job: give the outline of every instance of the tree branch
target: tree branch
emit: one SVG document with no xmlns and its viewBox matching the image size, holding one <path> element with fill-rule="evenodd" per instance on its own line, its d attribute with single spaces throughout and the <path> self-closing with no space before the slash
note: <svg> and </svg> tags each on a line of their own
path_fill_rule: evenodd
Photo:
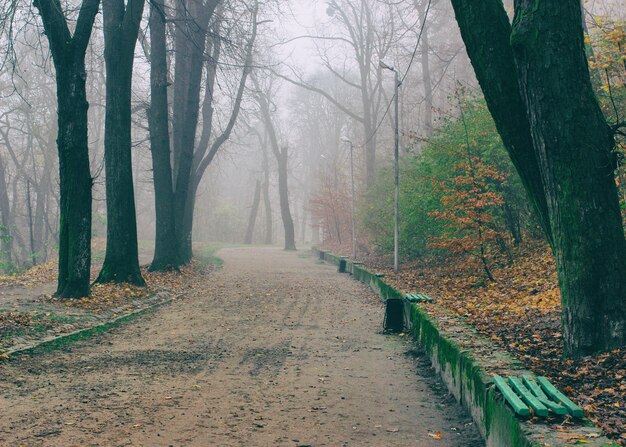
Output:
<svg viewBox="0 0 626 447">
<path fill-rule="evenodd" d="M 303 82 L 297 81 L 270 69 L 271 72 L 276 76 L 292 84 L 305 89 L 319 94 L 323 96 L 336 106 L 336 107 L 349 116 L 357 121 L 362 123 L 364 120 L 364 118 L 358 115 L 349 109 L 334 98 L 329 94 L 323 90 L 319 88 L 310 85 Z"/>
<path fill-rule="evenodd" d="M 99 9 L 100 0 L 83 0 L 79 14 L 73 38 L 74 44 L 74 50 L 81 54 L 85 53 L 92 32 L 94 21 Z M 42 2 L 46 0 L 38 0 Z"/>
<path fill-rule="evenodd" d="M 48 39 L 55 64 L 60 63 L 65 53 L 66 46 L 71 43 L 72 37 L 68 27 L 66 19 L 59 0 L 35 0 L 34 5 L 38 10 L 43 22 L 45 33 Z"/>
<path fill-rule="evenodd" d="M 213 143 L 207 155 L 203 158 L 195 172 L 195 181 L 199 182 L 206 170 L 222 145 L 229 139 L 238 117 L 241 108 L 241 104 L 248 76 L 251 71 L 254 44 L 256 39 L 258 23 L 257 24 L 258 6 L 258 2 L 256 2 L 252 13 L 252 32 L 246 48 L 246 54 L 242 76 L 239 83 L 238 89 L 229 121 L 224 131 L 216 139 Z"/>
</svg>

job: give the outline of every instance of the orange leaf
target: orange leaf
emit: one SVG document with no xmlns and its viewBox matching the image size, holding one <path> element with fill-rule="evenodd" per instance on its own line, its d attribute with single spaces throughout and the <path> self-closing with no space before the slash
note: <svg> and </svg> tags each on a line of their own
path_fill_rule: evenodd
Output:
<svg viewBox="0 0 626 447">
<path fill-rule="evenodd" d="M 428 433 L 428 436 L 434 439 L 436 439 L 438 440 L 442 438 L 442 432 L 440 431 L 436 433 Z"/>
</svg>

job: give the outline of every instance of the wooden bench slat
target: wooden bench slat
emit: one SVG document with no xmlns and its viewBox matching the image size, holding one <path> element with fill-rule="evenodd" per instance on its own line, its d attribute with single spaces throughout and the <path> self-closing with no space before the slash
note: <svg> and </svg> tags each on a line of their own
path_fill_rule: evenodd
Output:
<svg viewBox="0 0 626 447">
<path fill-rule="evenodd" d="M 425 302 L 432 303 L 433 299 L 423 294 L 416 293 L 414 294 L 405 294 L 405 299 L 406 299 L 411 302 Z"/>
<path fill-rule="evenodd" d="M 523 382 L 530 391 L 536 396 L 538 400 L 551 410 L 554 414 L 559 415 L 564 415 L 569 414 L 567 410 L 564 406 L 559 403 L 551 401 L 546 395 L 541 388 L 537 383 L 536 379 L 532 376 L 528 375 L 524 375 L 522 378 Z"/>
<path fill-rule="evenodd" d="M 429 297 L 423 294 L 419 294 L 418 296 L 424 301 L 428 302 L 432 302 L 432 299 Z"/>
<path fill-rule="evenodd" d="M 498 375 L 494 375 L 493 378 L 495 384 L 505 398 L 505 399 L 512 407 L 516 413 L 522 416 L 527 417 L 531 415 L 530 410 L 524 403 L 515 393 L 509 386 L 502 377 Z"/>
<path fill-rule="evenodd" d="M 543 390 L 549 397 L 555 401 L 563 404 L 568 411 L 573 417 L 580 418 L 584 417 L 584 410 L 579 407 L 575 404 L 568 398 L 555 388 L 549 381 L 546 377 L 541 376 L 537 377 L 537 381 L 540 385 Z"/>
<path fill-rule="evenodd" d="M 535 415 L 542 417 L 546 417 L 548 414 L 548 408 L 542 403 L 531 392 L 522 382 L 519 377 L 513 376 L 509 376 L 508 380 L 512 388 L 520 395 L 522 399 L 527 405 L 531 407 Z"/>
<path fill-rule="evenodd" d="M 405 297 L 408 301 L 413 302 L 422 302 L 423 300 L 420 296 L 419 294 L 406 294 Z"/>
</svg>

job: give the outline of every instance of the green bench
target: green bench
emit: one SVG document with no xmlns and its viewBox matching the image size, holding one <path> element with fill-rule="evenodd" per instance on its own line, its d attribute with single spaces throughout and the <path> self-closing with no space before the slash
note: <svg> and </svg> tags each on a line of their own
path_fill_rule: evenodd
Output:
<svg viewBox="0 0 626 447">
<path fill-rule="evenodd" d="M 414 303 L 423 302 L 432 303 L 433 299 L 423 294 L 407 294 L 406 293 L 405 298 L 408 302 Z"/>
<path fill-rule="evenodd" d="M 535 377 L 530 375 L 516 376 L 509 376 L 507 380 L 498 375 L 494 375 L 493 379 L 496 387 L 518 415 L 525 417 L 535 416 L 546 417 L 550 414 L 560 416 L 570 415 L 576 418 L 584 418 L 584 411 L 559 391 L 550 383 L 546 377 Z"/>
</svg>

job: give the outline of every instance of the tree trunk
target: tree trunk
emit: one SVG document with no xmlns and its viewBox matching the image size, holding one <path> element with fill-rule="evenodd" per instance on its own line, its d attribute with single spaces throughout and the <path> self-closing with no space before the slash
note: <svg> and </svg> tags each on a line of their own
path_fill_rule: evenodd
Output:
<svg viewBox="0 0 626 447">
<path fill-rule="evenodd" d="M 195 206 L 197 193 L 199 187 L 198 183 L 191 181 L 188 191 L 187 202 L 183 215 L 179 219 L 177 216 L 177 223 L 180 232 L 179 247 L 179 255 L 183 261 L 181 263 L 188 263 L 193 258 L 193 218 L 195 210 Z"/>
<path fill-rule="evenodd" d="M 515 212 L 509 203 L 505 201 L 502 206 L 504 216 L 504 220 L 508 230 L 513 240 L 515 247 L 519 247 L 522 242 L 522 235 L 520 222 L 519 213 Z"/>
<path fill-rule="evenodd" d="M 294 225 L 290 210 L 289 202 L 288 183 L 288 147 L 283 147 L 277 160 L 278 162 L 278 170 L 279 192 L 281 215 L 283 223 L 285 236 L 285 241 L 284 250 L 296 250 Z"/>
<path fill-rule="evenodd" d="M 167 76 L 168 72 L 166 52 L 165 13 L 162 0 L 152 0 L 151 6 L 150 23 L 151 104 L 148 112 L 155 195 L 156 228 L 154 257 L 150 267 L 150 271 L 165 271 L 175 269 L 179 267 L 178 250 L 178 242 L 175 229 L 174 198 L 172 178 L 167 88 L 168 84 Z"/>
<path fill-rule="evenodd" d="M 57 144 L 59 158 L 60 196 L 59 253 L 58 281 L 56 295 L 65 298 L 83 297 L 89 294 L 91 251 L 92 180 L 89 165 L 88 134 L 88 105 L 86 91 L 85 53 L 90 38 L 94 20 L 99 8 L 99 0 L 83 0 L 72 36 L 69 30 L 60 2 L 56 0 L 36 0 L 34 4 L 41 16 L 55 67 L 58 109 L 57 114 L 58 127 Z"/>
<path fill-rule="evenodd" d="M 273 244 L 273 226 L 272 209 L 270 195 L 270 176 L 269 163 L 266 145 L 263 145 L 263 165 L 264 173 L 263 192 L 263 196 L 265 219 L 265 227 L 264 244 L 270 245 Z"/>
<path fill-rule="evenodd" d="M 471 2 L 464 0 L 451 0 L 465 46 L 486 101 L 499 133 L 512 161 L 518 172 L 548 240 L 553 240 L 549 221 L 547 203 L 540 174 L 538 161 L 533 149 L 533 143 L 530 131 L 530 125 L 519 89 L 516 76 L 511 75 L 516 71 L 510 41 L 511 26 L 501 0 L 486 0 L 478 2 Z"/>
<path fill-rule="evenodd" d="M 424 127 L 424 136 L 428 138 L 433 134 L 433 89 L 431 77 L 429 51 L 430 51 L 429 38 L 429 23 L 424 21 L 424 29 L 422 33 L 421 52 L 421 61 L 422 77 L 424 89 L 424 119 L 423 123 Z M 420 15 L 423 19 L 426 16 L 425 5 L 422 3 L 419 8 L 420 10 Z"/>
<path fill-rule="evenodd" d="M 191 48 L 193 44 L 191 40 L 190 24 L 195 22 L 197 19 L 190 16 L 195 9 L 195 1 L 190 1 L 188 8 L 184 0 L 174 0 L 176 18 L 174 32 L 174 76 L 172 110 L 172 134 L 173 164 L 174 184 L 179 172 L 179 166 L 181 155 L 182 137 L 185 126 L 187 109 L 187 94 L 189 87 L 189 82 L 191 58 Z"/>
<path fill-rule="evenodd" d="M 67 73 L 57 70 L 58 124 L 59 130 L 57 140 L 59 156 L 60 188 L 59 265 L 58 285 L 56 294 L 60 297 L 70 298 L 87 296 L 89 292 L 91 253 L 91 229 L 92 181 L 89 165 L 88 132 L 88 105 L 86 97 L 84 60 L 76 60 L 76 66 L 67 68 Z"/>
<path fill-rule="evenodd" d="M 365 142 L 366 176 L 366 186 L 368 190 L 374 183 L 376 178 L 376 140 L 374 120 L 371 109 L 371 99 L 366 85 L 364 85 L 361 90 L 362 102 L 364 114 L 363 126 Z M 362 74 L 363 78 L 366 75 Z"/>
<path fill-rule="evenodd" d="M 7 272 L 11 270 L 12 264 L 12 248 L 10 226 L 10 205 L 8 196 L 4 163 L 0 155 L 0 257 L 3 261 L 3 270 Z"/>
<path fill-rule="evenodd" d="M 37 262 L 35 245 L 34 228 L 33 213 L 32 208 L 31 193 L 30 180 L 26 179 L 26 201 L 29 231 L 29 237 L 30 253 L 31 263 L 33 267 Z"/>
<path fill-rule="evenodd" d="M 196 195 L 204 174 L 221 147 L 230 137 L 238 118 L 248 76 L 251 70 L 254 45 L 257 33 L 257 26 L 258 0 L 251 9 L 251 32 L 246 47 L 245 58 L 242 72 L 229 119 L 222 133 L 214 139 L 209 149 L 213 111 L 213 89 L 215 82 L 216 69 L 220 54 L 221 42 L 213 43 L 213 55 L 214 59 L 208 67 L 205 101 L 203 105 L 203 118 L 207 120 L 203 124 L 202 134 L 198 146 L 192 156 L 192 167 L 189 179 L 189 191 L 185 205 L 182 238 L 184 239 L 181 245 L 183 253 L 183 259 L 190 260 L 192 256 L 192 241 L 193 223 Z M 221 0 L 211 0 L 205 8 L 213 11 L 220 4 Z M 218 18 L 214 24 L 214 34 L 218 36 L 221 22 Z"/>
<path fill-rule="evenodd" d="M 139 269 L 136 217 L 133 182 L 131 144 L 131 95 L 132 73 L 135 46 L 145 0 L 129 0 L 125 9 L 123 0 L 103 0 L 103 13 L 105 45 L 106 83 L 105 154 L 107 221 L 107 243 L 104 264 L 96 282 L 126 282 L 138 285 L 145 285 Z"/>
<path fill-rule="evenodd" d="M 54 153 L 51 149 L 54 147 L 54 139 L 56 132 L 48 132 L 48 147 L 50 150 L 46 150 L 43 155 L 43 166 L 41 178 L 37 182 L 35 186 L 35 204 L 33 220 L 33 230 L 34 248 L 37 258 L 37 262 L 46 262 L 47 258 L 47 254 L 48 240 L 44 225 L 45 217 L 48 211 L 48 199 L 52 185 L 50 180 L 54 162 L 53 161 Z"/>
<path fill-rule="evenodd" d="M 574 357 L 617 348 L 626 344 L 626 249 L 614 176 L 613 138 L 594 96 L 584 52 L 579 0 L 546 0 L 541 2 L 517 1 L 513 32 L 501 0 L 476 1 L 451 0 L 470 57 L 498 130 L 539 216 L 555 255 L 562 297 L 563 329 L 566 355 Z"/>
<path fill-rule="evenodd" d="M 626 248 L 614 172 L 617 167 L 612 133 L 595 98 L 585 55 L 579 0 L 546 0 L 529 6 L 526 1 L 516 1 L 514 26 L 511 36 L 520 88 L 531 124 L 531 131 L 546 195 L 553 237 L 553 245 L 562 297 L 563 332 L 566 356 L 579 356 L 626 346 Z"/>
<path fill-rule="evenodd" d="M 44 229 L 44 216 L 48 211 L 47 206 L 50 184 L 50 171 L 51 167 L 47 163 L 44 167 L 44 174 L 37 187 L 36 194 L 36 203 L 35 207 L 33 228 L 35 245 L 35 252 L 37 255 L 39 262 L 46 262 L 48 241 Z"/>
<path fill-rule="evenodd" d="M 254 229 L 258 212 L 260 202 L 261 192 L 261 184 L 260 180 L 256 180 L 253 202 L 251 208 L 248 224 L 244 240 L 244 244 L 252 244 Z"/>
<path fill-rule="evenodd" d="M 253 77 L 254 86 L 258 93 L 257 98 L 260 110 L 269 139 L 270 146 L 274 154 L 277 161 L 278 167 L 279 197 L 280 201 L 281 217 L 283 222 L 285 241 L 284 250 L 296 250 L 294 225 L 290 210 L 288 188 L 288 149 L 285 145 L 281 151 L 275 129 L 273 124 L 267 96 L 261 90 L 260 85 L 257 79 Z"/>
<path fill-rule="evenodd" d="M 188 202 L 195 198 L 193 174 L 192 170 L 200 103 L 200 95 L 209 21 L 219 3 L 219 0 L 210 0 L 206 6 L 199 1 L 195 0 L 188 3 L 178 1 L 177 12 L 179 18 L 186 18 L 189 24 L 185 27 L 180 23 L 176 33 L 176 52 L 173 132 L 174 136 L 174 204 L 179 263 L 188 263 L 192 257 L 192 241 L 191 243 L 194 203 Z"/>
</svg>

